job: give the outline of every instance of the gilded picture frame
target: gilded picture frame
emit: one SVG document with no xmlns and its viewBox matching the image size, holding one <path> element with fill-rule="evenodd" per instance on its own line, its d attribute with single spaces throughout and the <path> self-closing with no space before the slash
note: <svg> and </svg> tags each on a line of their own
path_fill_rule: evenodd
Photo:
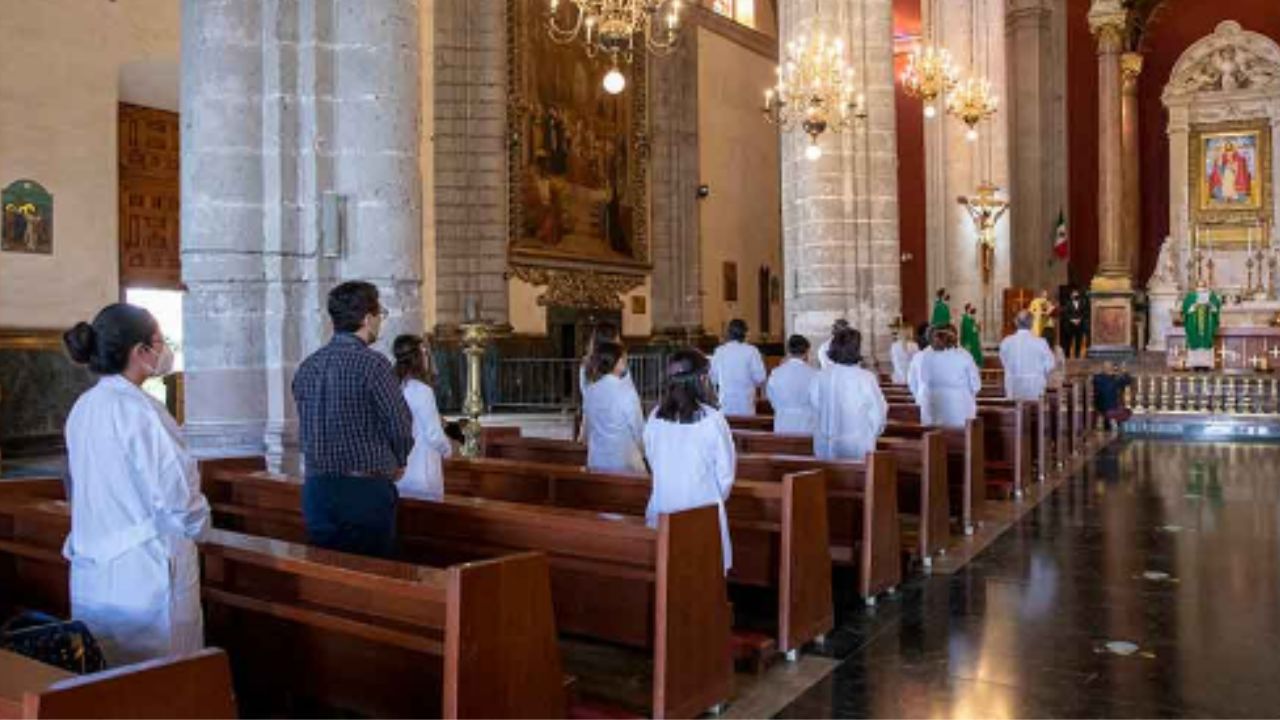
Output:
<svg viewBox="0 0 1280 720">
<path fill-rule="evenodd" d="M 1189 138 L 1189 163 L 1191 222 L 1197 241 L 1207 246 L 1224 246 L 1245 245 L 1251 240 L 1259 243 L 1272 219 L 1272 139 L 1270 125 L 1265 120 L 1193 126 Z"/>
<path fill-rule="evenodd" d="M 508 52 L 507 123 L 509 143 L 508 172 L 508 260 L 512 267 L 581 268 L 585 270 L 634 274 L 652 269 L 648 232 L 648 81 L 645 55 L 640 54 L 622 69 L 628 82 L 622 95 L 608 95 L 601 87 L 601 79 L 611 66 L 607 56 L 588 57 L 580 40 L 562 46 L 551 41 L 546 28 L 545 3 L 507 0 Z"/>
</svg>

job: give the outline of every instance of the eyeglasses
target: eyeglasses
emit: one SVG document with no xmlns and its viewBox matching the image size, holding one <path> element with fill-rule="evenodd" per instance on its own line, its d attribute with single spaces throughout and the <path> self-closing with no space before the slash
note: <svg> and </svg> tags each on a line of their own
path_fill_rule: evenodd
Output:
<svg viewBox="0 0 1280 720">
<path fill-rule="evenodd" d="M 388 318 L 390 313 L 388 309 L 384 307 L 380 307 L 377 312 L 377 314 L 380 318 L 384 320 Z"/>
</svg>

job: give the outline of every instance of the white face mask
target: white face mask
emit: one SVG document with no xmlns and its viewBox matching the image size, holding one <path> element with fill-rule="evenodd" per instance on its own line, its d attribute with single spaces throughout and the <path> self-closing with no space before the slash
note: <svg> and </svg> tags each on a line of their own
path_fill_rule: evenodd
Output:
<svg viewBox="0 0 1280 720">
<path fill-rule="evenodd" d="M 175 359 L 172 350 L 167 344 L 163 344 L 159 354 L 159 359 L 156 365 L 150 369 L 150 376 L 156 378 L 162 378 L 172 373 Z"/>
</svg>

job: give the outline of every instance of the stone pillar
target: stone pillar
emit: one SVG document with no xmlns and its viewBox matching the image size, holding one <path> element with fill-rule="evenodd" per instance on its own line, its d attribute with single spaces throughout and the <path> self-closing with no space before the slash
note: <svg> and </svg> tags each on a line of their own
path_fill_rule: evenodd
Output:
<svg viewBox="0 0 1280 720">
<path fill-rule="evenodd" d="M 1121 63 L 1127 27 L 1127 14 L 1119 0 L 1095 0 L 1087 17 L 1098 44 L 1099 99 L 1098 136 L 1099 168 L 1098 190 L 1100 267 L 1091 284 L 1091 355 L 1107 355 L 1132 352 L 1132 278 L 1129 268 L 1129 254 L 1124 242 L 1123 113 Z"/>
<path fill-rule="evenodd" d="M 938 45 L 948 48 L 963 75 L 986 75 L 996 96 L 1001 99 L 1000 110 L 991 120 L 978 124 L 979 140 L 971 141 L 966 138 L 967 126 L 940 111 L 936 118 L 925 122 L 927 209 L 927 258 L 931 304 L 935 289 L 945 286 L 951 295 L 953 313 L 957 318 L 966 302 L 978 306 L 984 341 L 990 343 L 1000 340 L 1003 288 L 1009 287 L 1014 265 L 1010 228 L 1022 212 L 1016 203 L 996 227 L 997 238 L 991 283 L 983 285 L 977 231 L 967 210 L 957 202 L 957 197 L 973 195 L 982 182 L 991 182 L 1008 194 L 1010 187 L 1009 87 L 1006 76 L 1004 3 L 999 0 L 937 0 L 937 17 L 925 17 L 925 22 L 933 25 Z M 930 11 L 927 3 L 923 3 L 926 14 Z"/>
<path fill-rule="evenodd" d="M 810 0 L 783 0 L 780 4 L 780 38 L 820 32 L 843 39 L 858 82 L 865 93 L 869 115 L 863 126 L 840 135 L 825 132 L 821 139 L 823 155 L 819 161 L 808 161 L 803 154 L 809 139 L 800 132 L 788 132 L 782 136 L 782 187 L 787 333 L 801 333 L 816 341 L 826 340 L 833 320 L 843 317 L 863 332 L 864 354 L 885 362 L 892 339 L 889 326 L 900 311 L 898 212 L 891 0 L 844 0 L 823 3 L 819 11 Z"/>
<path fill-rule="evenodd" d="M 1143 56 L 1136 52 L 1126 52 L 1121 57 L 1122 89 L 1122 124 L 1123 228 L 1121 241 L 1126 255 L 1128 274 L 1136 282 L 1139 270 L 1141 238 L 1141 199 L 1138 112 L 1138 81 L 1143 65 Z"/>
<path fill-rule="evenodd" d="M 1064 90 L 1058 76 L 1065 59 L 1053 39 L 1053 0 L 1011 0 L 1007 8 L 1006 27 L 1008 62 L 1008 95 L 1006 107 L 1009 131 L 1010 201 L 1010 282 L 1012 286 L 1051 289 L 1066 281 L 1066 262 L 1054 259 L 1051 242 L 1059 213 L 1065 204 L 1065 182 L 1054 162 L 1065 154 L 1065 133 L 1059 118 L 1055 97 Z"/>
<path fill-rule="evenodd" d="M 326 292 L 339 281 L 362 278 L 378 285 L 391 316 L 378 347 L 384 351 L 396 332 L 421 332 L 421 176 L 419 164 L 419 8 L 416 0 L 337 0 L 327 3 L 297 3 L 285 0 L 182 1 L 182 246 L 187 367 L 185 428 L 194 449 L 201 454 L 268 454 L 278 465 L 296 446 L 296 416 L 290 386 L 298 362 L 326 341 L 331 332 L 325 311 Z M 333 195 L 345 206 L 345 242 L 340 245 L 322 228 Z"/>
</svg>

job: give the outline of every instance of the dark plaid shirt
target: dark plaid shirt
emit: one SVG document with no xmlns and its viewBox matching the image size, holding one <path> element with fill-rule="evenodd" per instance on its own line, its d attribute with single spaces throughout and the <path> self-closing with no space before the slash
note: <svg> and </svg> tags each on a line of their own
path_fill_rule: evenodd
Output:
<svg viewBox="0 0 1280 720">
<path fill-rule="evenodd" d="M 340 333 L 301 364 L 293 381 L 292 388 L 299 419 L 302 449 L 308 474 L 370 474 L 391 478 L 405 465 L 413 444 L 411 415 L 389 361 L 352 334 Z"/>
</svg>

